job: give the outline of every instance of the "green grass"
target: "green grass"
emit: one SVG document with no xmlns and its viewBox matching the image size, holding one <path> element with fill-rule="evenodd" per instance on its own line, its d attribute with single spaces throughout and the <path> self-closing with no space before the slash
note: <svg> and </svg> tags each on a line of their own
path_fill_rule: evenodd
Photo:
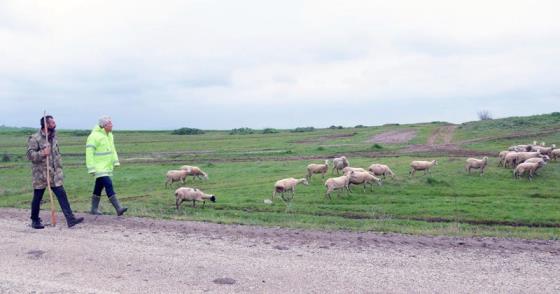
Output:
<svg viewBox="0 0 560 294">
<path fill-rule="evenodd" d="M 284 130 L 270 134 L 229 135 L 229 131 L 208 131 L 204 134 L 193 136 L 171 135 L 171 131 L 163 132 L 115 132 L 115 138 L 122 164 L 115 172 L 114 184 L 121 201 L 129 207 L 128 215 L 183 220 L 197 220 L 228 224 L 250 224 L 320 229 L 369 230 L 399 233 L 468 236 L 492 236 L 549 239 L 558 239 L 560 231 L 560 163 L 553 162 L 544 168 L 532 183 L 525 179 L 514 181 L 510 170 L 498 168 L 496 158 L 491 158 L 486 174 L 482 178 L 475 173 L 467 175 L 464 170 L 464 157 L 435 156 L 439 163 L 430 176 L 419 173 L 413 177 L 408 176 L 409 162 L 418 157 L 398 156 L 374 158 L 378 152 L 397 151 L 406 144 L 380 144 L 381 149 L 366 141 L 375 135 L 388 131 L 416 129 L 417 135 L 410 144 L 423 144 L 434 130 L 445 123 L 430 123 L 425 124 L 341 129 L 317 129 L 313 132 L 295 133 Z M 398 176 L 394 179 L 386 179 L 382 187 L 375 187 L 373 192 L 354 186 L 350 195 L 334 196 L 332 200 L 325 198 L 323 181 L 318 174 L 312 178 L 309 186 L 298 186 L 294 201 L 287 206 L 277 199 L 269 206 L 262 201 L 271 197 L 274 182 L 284 177 L 304 177 L 306 165 L 313 162 L 322 163 L 323 158 L 353 152 L 366 152 L 367 156 L 349 156 L 352 166 L 366 167 L 375 162 L 388 164 Z M 0 163 L 0 207 L 29 208 L 32 193 L 29 164 L 24 158 L 27 135 L 21 131 L 0 131 L 0 150 L 15 156 L 12 161 Z M 91 192 L 94 179 L 87 175 L 83 160 L 85 137 L 70 131 L 60 133 L 59 139 L 65 167 L 65 187 L 76 210 L 85 212 L 89 209 Z M 164 175 L 167 170 L 175 169 L 184 164 L 197 165 L 209 174 L 209 181 L 188 180 L 188 186 L 194 186 L 217 196 L 217 203 L 207 203 L 205 208 L 191 208 L 187 202 L 176 212 L 174 205 L 174 188 L 164 188 Z M 505 145 L 512 143 L 525 143 L 526 139 L 501 139 L 465 144 L 462 148 L 498 152 Z M 507 135 L 508 129 L 499 124 L 490 124 L 486 121 L 467 123 L 472 129 L 479 123 L 477 137 Z M 461 128 L 455 139 L 473 138 L 465 128 Z M 114 213 L 107 200 L 103 198 L 102 207 L 108 213 Z M 557 134 L 549 134 L 547 140 L 552 143 L 559 138 Z M 552 123 L 555 115 L 551 114 L 547 126 L 560 126 Z M 542 118 L 527 117 L 529 121 Z"/>
</svg>

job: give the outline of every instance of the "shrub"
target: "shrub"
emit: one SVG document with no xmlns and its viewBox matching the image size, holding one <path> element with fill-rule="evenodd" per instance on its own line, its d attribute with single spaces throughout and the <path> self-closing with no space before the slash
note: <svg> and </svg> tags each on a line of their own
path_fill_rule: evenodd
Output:
<svg viewBox="0 0 560 294">
<path fill-rule="evenodd" d="M 332 125 L 328 128 L 331 129 L 343 129 L 343 127 L 342 126 L 338 126 Z"/>
<path fill-rule="evenodd" d="M 487 120 L 492 120 L 492 118 L 491 113 L 487 110 L 482 110 L 477 113 L 477 114 L 480 120 L 484 121 Z"/>
<path fill-rule="evenodd" d="M 438 180 L 431 177 L 429 177 L 426 179 L 426 183 L 432 186 L 440 185 L 441 186 L 450 186 L 449 183 L 443 180 Z"/>
<path fill-rule="evenodd" d="M 315 130 L 315 128 L 313 127 L 299 127 L 295 129 L 290 132 L 310 132 Z"/>
<path fill-rule="evenodd" d="M 362 125 L 357 125 L 353 128 L 366 128 L 366 126 Z"/>
<path fill-rule="evenodd" d="M 229 134 L 232 135 L 244 135 L 253 134 L 254 132 L 254 130 L 250 128 L 235 128 L 237 129 L 232 129 Z"/>
<path fill-rule="evenodd" d="M 181 128 L 173 131 L 172 134 L 177 135 L 195 135 L 204 134 L 205 132 L 199 129 L 193 128 L 188 128 L 184 127 L 186 128 Z"/>
<path fill-rule="evenodd" d="M 320 151 L 324 151 L 326 149 L 322 146 L 319 146 L 316 150 Z"/>
<path fill-rule="evenodd" d="M 11 161 L 11 158 L 9 154 L 5 153 L 4 153 L 2 157 L 2 162 L 7 162 Z"/>
<path fill-rule="evenodd" d="M 383 149 L 383 146 L 380 145 L 376 143 L 377 144 L 375 144 L 370 148 L 377 150 Z"/>
<path fill-rule="evenodd" d="M 276 129 L 272 128 L 265 128 L 262 133 L 265 134 L 279 133 L 280 132 Z"/>
</svg>

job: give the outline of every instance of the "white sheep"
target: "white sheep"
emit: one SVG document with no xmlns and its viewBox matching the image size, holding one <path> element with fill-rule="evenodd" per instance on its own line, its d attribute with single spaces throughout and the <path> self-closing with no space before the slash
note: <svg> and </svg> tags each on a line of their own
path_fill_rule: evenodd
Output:
<svg viewBox="0 0 560 294">
<path fill-rule="evenodd" d="M 387 165 L 381 164 L 373 164 L 369 166 L 368 171 L 372 172 L 375 176 L 383 176 L 384 180 L 387 174 L 391 176 L 391 178 L 394 178 L 395 174 L 392 171 Z"/>
<path fill-rule="evenodd" d="M 329 168 L 328 163 L 328 159 L 327 161 L 326 159 L 324 164 L 309 164 L 307 167 L 307 171 L 308 173 L 306 177 L 309 181 L 313 174 L 322 174 L 322 178 L 324 179 L 324 177 L 327 172 Z"/>
<path fill-rule="evenodd" d="M 505 150 L 507 151 L 501 151 L 499 154 L 499 159 L 500 159 L 498 163 L 498 166 L 504 166 L 505 160 L 506 155 L 510 152 L 513 152 L 511 151 Z"/>
<path fill-rule="evenodd" d="M 466 162 L 465 170 L 470 174 L 471 169 L 480 169 L 480 175 L 484 174 L 484 170 L 487 165 L 488 159 L 487 155 L 486 157 L 485 155 L 482 159 L 470 158 L 467 159 Z"/>
<path fill-rule="evenodd" d="M 518 164 L 523 162 L 531 158 L 541 158 L 544 156 L 538 151 L 534 152 L 518 152 L 515 160 L 515 164 Z"/>
<path fill-rule="evenodd" d="M 535 169 L 534 174 L 537 174 L 538 169 L 539 170 L 547 164 L 550 159 L 550 157 L 546 155 L 545 155 L 541 158 L 530 158 L 523 162 L 528 163 L 543 163 Z"/>
<path fill-rule="evenodd" d="M 553 151 L 552 149 L 551 155 L 551 159 L 556 160 L 559 158 L 560 158 L 560 149 L 554 149 Z"/>
<path fill-rule="evenodd" d="M 185 165 L 181 167 L 181 169 L 187 171 L 187 175 L 189 175 L 193 177 L 193 181 L 196 177 L 197 178 L 200 180 L 208 180 L 208 175 L 198 167 L 197 166 L 193 166 Z"/>
<path fill-rule="evenodd" d="M 295 192 L 295 187 L 299 184 L 309 185 L 308 184 L 308 180 L 305 178 L 298 179 L 294 178 L 287 178 L 285 179 L 279 180 L 275 183 L 274 188 L 274 190 L 272 196 L 273 200 L 276 195 L 276 193 L 281 193 L 281 196 L 284 201 L 288 200 L 293 199 Z M 285 198 L 284 195 L 285 191 L 291 193 L 291 198 Z"/>
<path fill-rule="evenodd" d="M 506 168 L 514 168 L 516 165 L 517 157 L 519 152 L 513 151 L 511 151 L 506 154 L 504 158 L 504 162 L 503 166 Z"/>
<path fill-rule="evenodd" d="M 216 197 L 212 194 L 207 194 L 196 188 L 184 187 L 180 187 L 175 191 L 176 203 L 176 208 L 178 211 L 180 204 L 184 201 L 192 201 L 192 207 L 196 207 L 196 201 L 202 201 L 204 207 L 206 199 L 216 203 Z"/>
<path fill-rule="evenodd" d="M 544 162 L 533 163 L 529 162 L 524 162 L 517 165 L 517 166 L 513 171 L 513 175 L 516 179 L 526 173 L 528 174 L 528 178 L 531 182 L 534 174 L 536 170 L 544 165 Z"/>
<path fill-rule="evenodd" d="M 431 173 L 430 169 L 434 166 L 438 166 L 437 160 L 433 160 L 431 161 L 412 161 L 410 165 L 411 169 L 411 170 L 408 175 L 414 175 L 416 171 L 423 170 L 425 175 L 427 173 Z"/>
<path fill-rule="evenodd" d="M 350 164 L 346 157 L 345 156 L 341 156 L 341 157 L 333 159 L 333 165 L 332 174 L 334 174 L 334 170 L 336 169 L 338 175 L 339 173 L 339 171 L 346 167 L 350 165 Z"/>
<path fill-rule="evenodd" d="M 350 171 L 359 172 L 368 172 L 364 169 L 362 168 L 350 167 L 348 166 L 342 169 L 342 173 L 345 175 L 349 173 Z"/>
<path fill-rule="evenodd" d="M 350 181 L 349 182 L 350 184 L 359 185 L 363 184 L 364 193 L 366 189 L 366 185 L 370 184 L 371 188 L 371 191 L 373 191 L 373 185 L 375 182 L 378 186 L 382 186 L 381 179 L 380 179 L 376 177 L 368 171 L 363 171 L 365 172 L 353 172 L 350 177 Z M 349 188 L 350 190 L 350 185 Z"/>
<path fill-rule="evenodd" d="M 187 176 L 187 171 L 183 170 L 169 170 L 166 174 L 166 178 L 165 187 L 167 188 L 168 185 L 172 185 L 173 182 L 177 182 L 180 181 L 185 184 L 185 180 Z"/>
<path fill-rule="evenodd" d="M 350 179 L 354 172 L 352 171 L 351 171 L 346 175 L 334 178 L 330 178 L 325 181 L 324 186 L 327 188 L 325 196 L 332 200 L 331 195 L 331 193 L 335 190 L 339 190 L 338 194 L 340 194 L 340 190 L 344 189 L 348 192 L 347 193 L 351 192 L 349 189 Z"/>
</svg>

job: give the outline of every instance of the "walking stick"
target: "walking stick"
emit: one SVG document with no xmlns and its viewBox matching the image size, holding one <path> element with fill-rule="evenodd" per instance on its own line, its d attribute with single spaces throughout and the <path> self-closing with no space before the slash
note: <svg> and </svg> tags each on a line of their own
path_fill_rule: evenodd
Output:
<svg viewBox="0 0 560 294">
<path fill-rule="evenodd" d="M 54 201 L 52 191 L 51 189 L 50 178 L 49 168 L 50 156 L 52 154 L 52 150 L 50 150 L 49 149 L 50 153 L 46 158 L 46 166 L 47 188 L 49 192 L 51 207 L 51 222 L 52 226 L 56 226 L 57 219 L 56 217 L 56 213 L 54 205 Z M 44 111 L 44 115 L 43 117 L 45 136 L 46 134 L 47 147 L 51 147 L 49 141 L 48 133 L 48 129 L 46 117 L 46 111 Z"/>
</svg>

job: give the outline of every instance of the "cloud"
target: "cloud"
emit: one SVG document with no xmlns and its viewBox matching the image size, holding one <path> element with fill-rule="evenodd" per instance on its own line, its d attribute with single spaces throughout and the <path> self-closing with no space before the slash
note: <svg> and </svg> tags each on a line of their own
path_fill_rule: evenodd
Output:
<svg viewBox="0 0 560 294">
<path fill-rule="evenodd" d="M 18 114 L 30 112 L 41 113 L 45 104 L 55 106 L 71 127 L 88 127 L 106 107 L 126 119 L 119 123 L 125 128 L 171 128 L 190 125 L 202 128 L 228 128 L 241 125 L 274 127 L 312 125 L 382 124 L 387 122 L 476 119 L 476 111 L 489 105 L 494 114 L 517 115 L 545 112 L 560 107 L 560 100 L 552 98 L 560 81 L 556 72 L 560 65 L 560 26 L 556 14 L 560 7 L 556 1 L 539 1 L 539 6 L 530 1 L 472 1 L 461 3 L 445 1 L 277 1 L 163 1 L 68 1 L 54 5 L 41 1 L 3 1 L 0 6 L 0 96 L 6 108 L 18 111 L 5 116 L 0 123 L 20 126 L 36 120 L 35 115 Z M 496 101 L 519 104 L 529 98 L 544 102 L 529 110 L 521 107 L 500 108 Z M 340 115 L 342 107 L 349 113 L 359 115 Z M 442 106 L 446 108 L 445 112 L 432 110 Z M 154 122 L 138 119 L 149 116 Z M 313 115 L 318 112 L 328 119 Z"/>
</svg>

